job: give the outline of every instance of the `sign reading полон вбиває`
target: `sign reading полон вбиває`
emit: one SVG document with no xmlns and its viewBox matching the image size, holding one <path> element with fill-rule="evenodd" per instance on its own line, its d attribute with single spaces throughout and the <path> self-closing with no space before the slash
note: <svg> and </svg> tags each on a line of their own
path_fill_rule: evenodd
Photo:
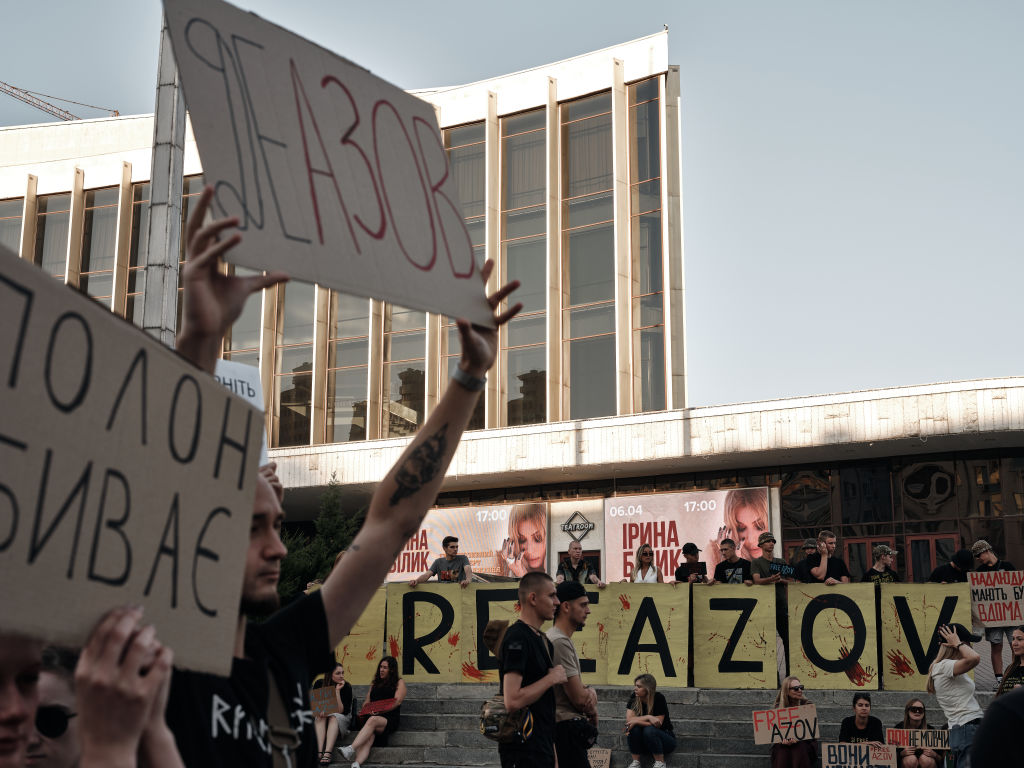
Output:
<svg viewBox="0 0 1024 768">
<path fill-rule="evenodd" d="M 251 515 L 263 419 L 259 412 L 137 328 L 8 251 L 0 248 L 0 390 L 5 401 L 0 426 L 0 581 L 3 585 L 2 628 L 69 645 L 80 645 L 103 612 L 118 605 L 142 603 L 162 642 L 174 649 L 176 665 L 223 674 L 229 673 Z"/>
<path fill-rule="evenodd" d="M 229 252 L 227 260 L 253 268 L 282 269 L 293 277 L 358 295 L 390 300 L 402 305 L 493 326 L 492 312 L 486 300 L 433 106 L 309 41 L 220 0 L 164 0 L 164 10 L 206 181 L 215 187 L 215 215 L 238 216 L 245 246 Z"/>
</svg>

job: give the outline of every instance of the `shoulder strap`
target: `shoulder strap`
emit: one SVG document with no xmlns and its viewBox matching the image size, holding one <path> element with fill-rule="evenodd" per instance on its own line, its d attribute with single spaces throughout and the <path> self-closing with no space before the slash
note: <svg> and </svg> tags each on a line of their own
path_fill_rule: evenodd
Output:
<svg viewBox="0 0 1024 768">
<path fill-rule="evenodd" d="M 292 757 L 301 743 L 298 732 L 291 726 L 289 716 L 279 689 L 271 673 L 269 665 L 267 665 L 268 699 L 268 709 L 267 714 L 269 726 L 268 738 L 272 746 L 273 764 L 274 768 L 296 768 Z"/>
</svg>

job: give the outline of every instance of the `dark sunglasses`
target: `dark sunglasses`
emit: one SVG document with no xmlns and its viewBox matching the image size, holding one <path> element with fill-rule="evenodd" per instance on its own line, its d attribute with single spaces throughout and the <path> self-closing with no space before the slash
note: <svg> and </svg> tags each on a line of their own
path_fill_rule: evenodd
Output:
<svg viewBox="0 0 1024 768">
<path fill-rule="evenodd" d="M 925 708 L 923 707 L 912 706 L 907 708 L 908 712 L 916 714 L 922 714 L 925 712 Z"/>
<path fill-rule="evenodd" d="M 791 691 L 803 691 L 805 690 L 805 686 L 803 685 L 791 685 L 790 688 Z"/>
<path fill-rule="evenodd" d="M 63 735 L 67 730 L 70 719 L 77 715 L 66 708 L 58 705 L 44 705 L 37 708 L 35 720 L 35 727 L 39 734 L 50 739 L 56 739 Z"/>
</svg>

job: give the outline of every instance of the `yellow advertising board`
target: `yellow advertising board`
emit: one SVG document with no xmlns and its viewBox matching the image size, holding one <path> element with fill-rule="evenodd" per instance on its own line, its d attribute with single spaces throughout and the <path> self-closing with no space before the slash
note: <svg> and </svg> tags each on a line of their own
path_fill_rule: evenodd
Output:
<svg viewBox="0 0 1024 768">
<path fill-rule="evenodd" d="M 813 584 L 793 584 L 788 587 L 789 615 L 789 632 L 791 651 L 790 670 L 810 689 L 877 689 L 879 684 L 876 632 L 874 583 L 830 586 Z"/>
<path fill-rule="evenodd" d="M 774 689 L 778 687 L 775 614 L 776 594 L 774 587 L 717 584 L 713 585 L 693 585 L 693 636 L 694 686 L 701 688 L 717 688 Z"/>
<path fill-rule="evenodd" d="M 612 685 L 630 685 L 638 674 L 647 673 L 654 675 L 660 685 L 685 688 L 687 681 L 689 623 L 689 592 L 685 585 L 647 585 L 618 583 L 610 585 L 602 592 L 598 631 L 607 634 L 606 683 Z"/>
</svg>

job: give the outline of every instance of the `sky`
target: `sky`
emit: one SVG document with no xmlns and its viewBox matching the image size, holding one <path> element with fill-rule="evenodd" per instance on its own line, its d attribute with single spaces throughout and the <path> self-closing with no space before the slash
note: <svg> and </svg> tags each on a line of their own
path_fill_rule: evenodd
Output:
<svg viewBox="0 0 1024 768">
<path fill-rule="evenodd" d="M 689 405 L 697 406 L 1021 374 L 1020 299 L 1024 278 L 1024 99 L 1022 95 L 1024 4 L 1016 0 L 709 0 L 480 3 L 400 0 L 376 4 L 344 0 L 243 0 L 237 4 L 341 54 L 405 89 L 461 84 L 537 66 L 669 29 L 669 61 L 681 68 L 684 247 Z M 97 0 L 87 4 L 25 4 L 5 24 L 0 80 L 23 88 L 133 114 L 153 112 L 161 7 L 152 0 Z M 51 117 L 0 93 L 0 126 L 47 122 Z M 104 111 L 67 107 L 80 117 L 100 117 Z"/>
</svg>

